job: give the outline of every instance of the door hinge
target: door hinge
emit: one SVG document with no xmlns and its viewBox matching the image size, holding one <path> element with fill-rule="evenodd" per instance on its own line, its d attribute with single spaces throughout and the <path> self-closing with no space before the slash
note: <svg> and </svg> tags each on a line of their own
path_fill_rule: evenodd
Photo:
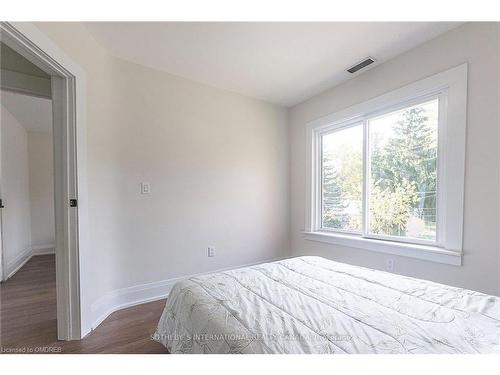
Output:
<svg viewBox="0 0 500 375">
<path fill-rule="evenodd" d="M 0 208 L 4 208 L 3 199 L 0 199 Z"/>
<path fill-rule="evenodd" d="M 70 207 L 77 207 L 77 199 L 70 199 L 69 201 Z"/>
</svg>

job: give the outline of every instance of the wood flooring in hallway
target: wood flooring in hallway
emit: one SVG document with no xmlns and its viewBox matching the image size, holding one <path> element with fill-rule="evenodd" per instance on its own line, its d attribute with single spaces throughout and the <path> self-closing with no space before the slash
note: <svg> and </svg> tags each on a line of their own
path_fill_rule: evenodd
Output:
<svg viewBox="0 0 500 375">
<path fill-rule="evenodd" d="M 112 314 L 93 331 L 82 340 L 78 341 L 57 341 L 55 255 L 42 255 L 32 257 L 17 273 L 5 282 L 0 284 L 0 347 L 2 353 L 17 352 L 95 353 L 167 353 L 166 349 L 161 345 L 151 340 L 150 336 L 153 334 L 164 306 L 165 300 L 148 303 L 121 310 Z"/>
</svg>

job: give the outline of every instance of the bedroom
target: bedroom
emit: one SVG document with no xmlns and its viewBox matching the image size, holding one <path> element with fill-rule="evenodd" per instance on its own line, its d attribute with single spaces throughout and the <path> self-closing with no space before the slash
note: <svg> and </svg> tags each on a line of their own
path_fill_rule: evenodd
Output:
<svg viewBox="0 0 500 375">
<path fill-rule="evenodd" d="M 228 353 L 498 353 L 500 349 L 500 243 L 500 164 L 499 146 L 500 24 L 496 22 L 256 22 L 15 22 L 6 16 L 2 25 L 2 41 L 62 84 L 53 88 L 56 193 L 56 231 L 56 281 L 50 290 L 58 295 L 50 330 L 9 330 L 8 312 L 2 311 L 2 353 L 36 350 L 69 353 Z M 0 285 L 4 292 L 17 280 L 15 274 Z M 1 196 L 6 210 L 11 209 L 9 197 Z M 27 326 L 39 318 L 27 315 Z"/>
</svg>

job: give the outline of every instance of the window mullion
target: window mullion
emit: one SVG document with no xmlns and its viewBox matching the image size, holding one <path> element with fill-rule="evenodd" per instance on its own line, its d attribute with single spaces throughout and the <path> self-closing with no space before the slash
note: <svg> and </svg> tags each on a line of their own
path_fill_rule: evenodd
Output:
<svg viewBox="0 0 500 375">
<path fill-rule="evenodd" d="M 365 118 L 363 121 L 363 174 L 362 213 L 362 236 L 365 237 L 368 235 L 369 221 L 369 170 L 369 136 L 368 119 Z"/>
</svg>

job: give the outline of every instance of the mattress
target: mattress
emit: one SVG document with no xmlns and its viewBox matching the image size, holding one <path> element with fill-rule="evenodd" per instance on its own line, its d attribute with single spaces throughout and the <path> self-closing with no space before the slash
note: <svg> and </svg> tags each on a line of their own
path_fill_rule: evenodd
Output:
<svg viewBox="0 0 500 375">
<path fill-rule="evenodd" d="M 176 284 L 170 294 L 153 338 L 164 345 L 172 353 L 385 353 L 500 353 L 500 298 L 472 291 L 332 261 L 317 257 L 298 257 L 285 260 L 189 278 Z"/>
</svg>

